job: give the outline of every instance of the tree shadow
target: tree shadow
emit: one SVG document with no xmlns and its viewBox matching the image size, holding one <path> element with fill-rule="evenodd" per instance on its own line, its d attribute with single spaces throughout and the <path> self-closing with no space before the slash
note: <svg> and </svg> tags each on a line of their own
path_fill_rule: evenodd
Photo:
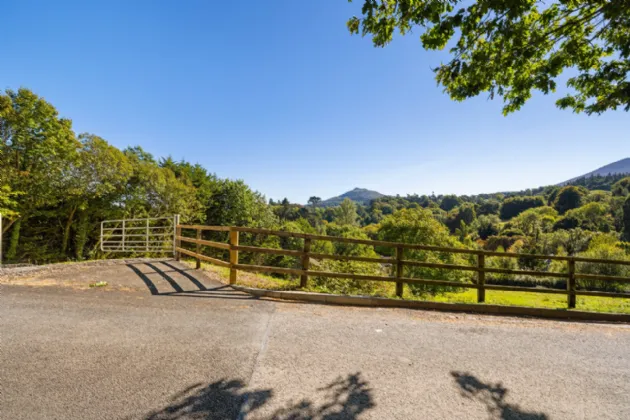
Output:
<svg viewBox="0 0 630 420">
<path fill-rule="evenodd" d="M 146 416 L 144 420 L 172 420 L 189 418 L 194 419 L 221 420 L 238 418 L 242 415 L 241 408 L 247 402 L 250 411 L 254 411 L 266 402 L 272 395 L 272 390 L 264 390 L 252 392 L 244 392 L 245 384 L 239 380 L 228 381 L 223 379 L 205 386 L 199 383 L 189 387 L 171 398 L 173 403 L 159 411 L 153 412 Z"/>
<path fill-rule="evenodd" d="M 346 420 L 357 419 L 360 414 L 374 407 L 375 403 L 373 402 L 372 391 L 367 381 L 363 380 L 360 373 L 348 374 L 345 378 L 340 377 L 328 385 L 316 391 L 323 393 L 323 402 L 319 404 L 315 404 L 309 400 L 305 399 L 295 404 L 289 404 L 288 406 L 276 411 L 270 418 L 274 420 L 305 420 L 310 419 L 333 420 Z"/>
<path fill-rule="evenodd" d="M 200 383 L 189 387 L 171 398 L 172 403 L 163 409 L 149 413 L 144 420 L 175 420 L 188 419 L 211 420 L 242 419 L 259 409 L 270 400 L 273 395 L 273 391 L 269 389 L 257 390 L 246 390 L 245 384 L 239 380 L 221 380 L 204 386 Z M 356 420 L 361 413 L 375 406 L 367 380 L 363 380 L 360 373 L 355 373 L 344 378 L 340 377 L 328 385 L 316 391 L 321 394 L 321 402 L 317 404 L 305 398 L 297 403 L 290 403 L 286 406 L 265 417 L 272 420 L 303 420 L 310 419 L 333 420 Z"/>
<path fill-rule="evenodd" d="M 542 413 L 527 412 L 520 409 L 518 405 L 510 404 L 505 401 L 508 391 L 501 383 L 493 384 L 483 382 L 470 373 L 453 371 L 451 373 L 461 390 L 462 395 L 467 398 L 476 400 L 485 404 L 491 420 L 548 420 L 549 418 L 546 414 Z"/>
</svg>

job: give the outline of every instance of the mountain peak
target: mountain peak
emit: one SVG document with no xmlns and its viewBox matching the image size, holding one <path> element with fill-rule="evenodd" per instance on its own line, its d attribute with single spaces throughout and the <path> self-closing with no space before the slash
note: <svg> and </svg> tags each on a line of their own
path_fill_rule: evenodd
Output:
<svg viewBox="0 0 630 420">
<path fill-rule="evenodd" d="M 571 179 L 561 183 L 558 185 L 564 185 L 571 182 L 581 178 L 596 175 L 604 176 L 612 174 L 630 174 L 630 158 L 624 158 L 624 159 L 614 162 L 599 168 L 591 172 L 572 178 Z"/>
<path fill-rule="evenodd" d="M 335 197 L 330 198 L 326 200 L 322 201 L 320 205 L 326 207 L 336 206 L 340 204 L 345 198 L 347 198 L 360 204 L 367 205 L 373 200 L 384 196 L 384 194 L 379 193 L 379 192 L 363 188 L 357 187 L 340 195 Z"/>
</svg>

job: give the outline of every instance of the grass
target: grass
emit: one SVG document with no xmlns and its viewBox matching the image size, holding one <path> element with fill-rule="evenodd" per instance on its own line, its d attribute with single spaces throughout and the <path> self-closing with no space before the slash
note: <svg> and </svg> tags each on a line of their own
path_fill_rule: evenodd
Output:
<svg viewBox="0 0 630 420">
<path fill-rule="evenodd" d="M 108 284 L 108 282 L 104 281 L 98 281 L 100 282 L 90 283 L 89 286 L 90 288 L 101 287 L 106 287 Z"/>
<path fill-rule="evenodd" d="M 527 292 L 515 292 L 486 290 L 486 304 L 517 306 L 558 309 L 567 309 L 567 296 L 561 295 Z M 323 293 L 329 292 L 324 288 L 309 286 L 303 289 L 299 289 L 299 279 L 281 279 L 266 275 L 239 271 L 238 278 L 238 284 L 250 287 L 273 290 L 299 290 Z M 586 311 L 630 314 L 630 299 L 587 296 L 578 296 L 576 300 L 576 310 Z M 409 288 L 405 286 L 403 298 L 407 300 L 430 301 L 452 303 L 477 303 L 477 291 L 473 289 L 467 289 L 461 292 L 448 292 L 437 295 L 430 295 L 416 296 L 410 293 Z M 387 282 L 378 282 L 371 296 L 395 298 L 395 284 Z M 202 269 L 216 273 L 227 282 L 229 277 L 229 269 L 215 266 L 208 264 L 203 264 Z"/>
</svg>

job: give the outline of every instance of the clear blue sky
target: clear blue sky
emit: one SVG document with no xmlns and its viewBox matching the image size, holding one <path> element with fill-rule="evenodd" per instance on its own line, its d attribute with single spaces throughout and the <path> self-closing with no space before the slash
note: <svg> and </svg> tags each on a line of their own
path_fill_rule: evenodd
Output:
<svg viewBox="0 0 630 420">
<path fill-rule="evenodd" d="M 556 183 L 630 155 L 630 114 L 620 111 L 598 116 L 577 115 L 554 108 L 554 97 L 536 96 L 519 112 L 503 118 L 500 101 L 480 97 L 463 103 L 452 102 L 435 83 L 430 69 L 448 58 L 445 53 L 423 51 L 417 33 L 401 38 L 385 49 L 374 49 L 369 39 L 349 35 L 344 22 L 360 10 L 361 0 L 349 5 L 346 0 L 154 1 L 125 0 L 87 1 L 19 0 L 2 4 L 2 63 L 0 67 L 0 88 L 28 87 L 52 102 L 64 116 L 72 119 L 76 131 L 95 133 L 120 148 L 138 144 L 158 157 L 167 155 L 201 164 L 221 177 L 239 178 L 271 198 L 305 202 L 311 194 L 327 198 L 359 186 L 389 194 L 426 193 L 475 193 L 522 189 Z"/>
</svg>

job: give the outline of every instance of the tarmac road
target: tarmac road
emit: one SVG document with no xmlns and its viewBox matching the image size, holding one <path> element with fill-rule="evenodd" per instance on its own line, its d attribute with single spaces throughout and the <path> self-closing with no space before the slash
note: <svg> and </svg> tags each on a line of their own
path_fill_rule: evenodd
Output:
<svg viewBox="0 0 630 420">
<path fill-rule="evenodd" d="M 217 280 L 173 261 L 120 265 L 67 267 L 60 271 L 40 272 L 27 278 L 4 279 L 0 293 L 1 419 L 473 419 L 630 419 L 630 328 L 625 325 L 576 323 L 391 309 L 341 307 L 256 299 L 222 285 Z M 89 289 L 87 283 L 107 279 L 109 286 Z"/>
</svg>

